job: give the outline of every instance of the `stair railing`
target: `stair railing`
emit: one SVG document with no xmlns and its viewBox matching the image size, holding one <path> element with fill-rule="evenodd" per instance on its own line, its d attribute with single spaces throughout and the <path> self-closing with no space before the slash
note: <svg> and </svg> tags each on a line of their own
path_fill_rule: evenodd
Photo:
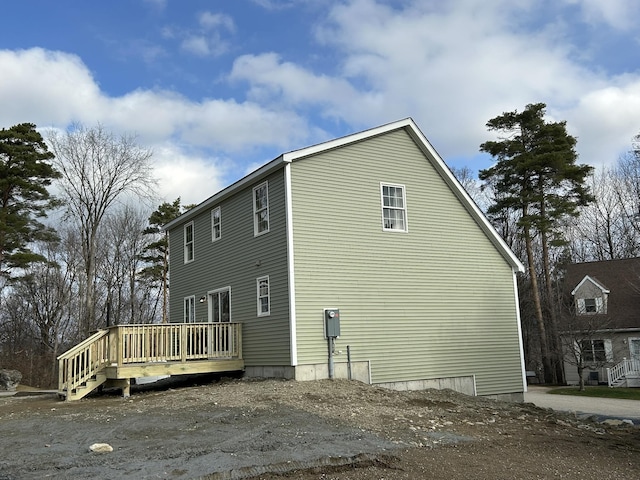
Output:
<svg viewBox="0 0 640 480">
<path fill-rule="evenodd" d="M 75 390 L 84 384 L 110 363 L 109 358 L 109 341 L 108 330 L 99 330 L 99 331 L 69 350 L 57 357 L 59 364 L 59 374 L 58 391 L 61 393 L 65 391 L 69 393 Z"/>
<path fill-rule="evenodd" d="M 607 368 L 608 384 L 609 387 L 615 386 L 618 381 L 631 374 L 636 374 L 640 373 L 640 360 L 636 359 L 631 359 L 623 358 L 623 360 L 619 363 L 613 367 Z"/>
</svg>

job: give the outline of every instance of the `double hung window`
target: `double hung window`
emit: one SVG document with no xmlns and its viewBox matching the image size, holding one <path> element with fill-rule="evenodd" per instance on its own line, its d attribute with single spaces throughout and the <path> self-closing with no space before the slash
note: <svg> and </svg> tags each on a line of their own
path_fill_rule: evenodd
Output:
<svg viewBox="0 0 640 480">
<path fill-rule="evenodd" d="M 184 226 L 184 263 L 188 263 L 194 261 L 194 228 L 193 221 Z"/>
<path fill-rule="evenodd" d="M 215 241 L 221 238 L 221 207 L 217 207 L 211 211 L 212 236 L 212 241 Z"/>
<path fill-rule="evenodd" d="M 405 192 L 405 187 L 401 185 L 381 184 L 381 196 L 382 210 L 383 230 L 388 231 L 407 232 L 407 218 Z"/>
<path fill-rule="evenodd" d="M 265 276 L 257 279 L 257 316 L 266 316 L 270 315 L 270 294 L 269 277 Z"/>
<path fill-rule="evenodd" d="M 260 235 L 269 231 L 269 210 L 268 187 L 267 182 L 264 182 L 253 189 L 253 200 L 254 222 L 254 236 Z"/>
</svg>

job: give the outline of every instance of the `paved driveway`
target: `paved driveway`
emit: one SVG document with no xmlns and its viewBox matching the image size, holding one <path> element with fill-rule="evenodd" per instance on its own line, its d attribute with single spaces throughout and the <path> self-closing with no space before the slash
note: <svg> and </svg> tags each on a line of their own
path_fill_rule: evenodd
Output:
<svg viewBox="0 0 640 480">
<path fill-rule="evenodd" d="M 640 425 L 640 401 L 630 400 L 588 397 L 582 397 L 566 395 L 553 395 L 547 393 L 551 388 L 536 386 L 528 386 L 529 391 L 525 395 L 525 401 L 532 403 L 540 407 L 549 408 L 560 411 L 572 412 L 582 416 L 594 415 L 605 418 L 629 419 L 634 421 L 634 424 Z"/>
</svg>

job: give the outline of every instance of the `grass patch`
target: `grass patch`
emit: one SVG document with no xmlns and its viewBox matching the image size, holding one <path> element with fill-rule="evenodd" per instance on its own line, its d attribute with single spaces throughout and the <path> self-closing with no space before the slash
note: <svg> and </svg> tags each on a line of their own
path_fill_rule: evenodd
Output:
<svg viewBox="0 0 640 480">
<path fill-rule="evenodd" d="M 548 392 L 550 394 L 571 395 L 575 396 L 609 398 L 620 399 L 636 400 L 640 401 L 640 388 L 613 388 L 598 386 L 585 386 L 585 391 L 579 391 L 578 387 L 566 387 L 553 389 Z"/>
</svg>

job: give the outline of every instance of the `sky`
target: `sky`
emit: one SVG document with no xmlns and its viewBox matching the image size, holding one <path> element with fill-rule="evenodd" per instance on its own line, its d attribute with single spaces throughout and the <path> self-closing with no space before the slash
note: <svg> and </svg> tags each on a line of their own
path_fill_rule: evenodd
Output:
<svg viewBox="0 0 640 480">
<path fill-rule="evenodd" d="M 5 3 L 0 34 L 0 128 L 24 122 L 35 123 L 40 131 L 66 128 L 77 122 L 89 127 L 99 124 L 117 134 L 135 134 L 141 147 L 152 149 L 160 202 L 181 197 L 183 204 L 199 203 L 252 170 L 286 152 L 411 116 L 449 166 L 477 170 L 491 166 L 491 158 L 479 153 L 479 144 L 496 137 L 485 128 L 488 120 L 508 111 L 522 111 L 528 103 L 546 103 L 548 121 L 566 121 L 569 133 L 577 137 L 578 161 L 598 167 L 614 164 L 640 131 L 640 2 L 633 0 L 118 0 L 96 2 L 79 0 L 22 0 Z"/>
</svg>

